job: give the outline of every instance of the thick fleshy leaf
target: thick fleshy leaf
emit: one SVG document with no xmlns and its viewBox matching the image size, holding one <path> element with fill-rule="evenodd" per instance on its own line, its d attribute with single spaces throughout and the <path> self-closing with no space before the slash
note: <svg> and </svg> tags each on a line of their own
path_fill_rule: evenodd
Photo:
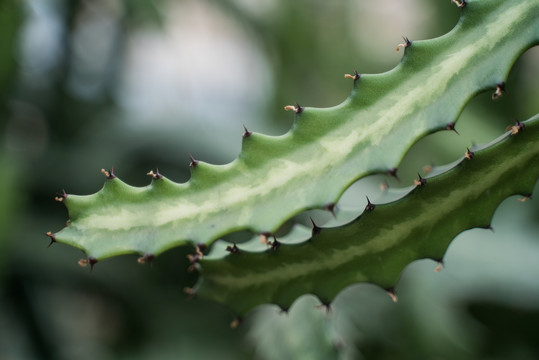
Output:
<svg viewBox="0 0 539 360">
<path fill-rule="evenodd" d="M 502 200 L 513 194 L 530 195 L 539 173 L 539 114 L 526 123 L 526 128 L 513 135 L 510 131 L 483 149 L 476 149 L 451 166 L 446 172 L 426 180 L 425 185 L 418 185 L 407 195 L 392 203 L 375 206 L 351 223 L 338 227 L 321 229 L 312 237 L 297 229 L 281 242 L 279 248 L 254 253 L 258 239 L 237 246 L 239 250 L 231 255 L 222 250 L 223 246 L 216 246 L 210 255 L 200 261 L 202 275 L 195 289 L 197 295 L 224 303 L 241 315 L 257 305 L 273 302 L 286 310 L 298 296 L 310 293 L 315 294 L 324 303 L 328 303 L 345 287 L 358 282 L 370 282 L 389 290 L 394 287 L 403 269 L 412 261 L 424 258 L 441 260 L 452 239 L 465 230 L 475 227 L 488 228 L 495 209 Z M 516 125 L 512 131 L 520 129 Z"/>
<path fill-rule="evenodd" d="M 290 217 L 306 209 L 331 207 L 351 183 L 368 174 L 384 172 L 398 165 L 408 148 L 421 137 L 430 132 L 451 128 L 465 104 L 480 90 L 493 89 L 504 80 L 515 59 L 528 48 L 539 42 L 539 3 L 535 0 L 479 0 L 468 2 L 456 27 L 446 35 L 435 39 L 410 43 L 400 64 L 386 74 L 364 75 L 355 80 L 351 96 L 340 105 L 328 109 L 297 108 L 296 123 L 286 135 L 275 137 L 246 133 L 240 155 L 230 164 L 218 166 L 192 160 L 192 177 L 187 183 L 177 184 L 159 176 L 148 186 L 140 188 L 130 186 L 115 178 L 107 180 L 103 189 L 95 194 L 86 196 L 68 195 L 64 200 L 70 214 L 70 225 L 52 236 L 58 241 L 80 248 L 89 256 L 98 260 L 120 254 L 133 253 L 156 255 L 181 244 L 211 243 L 223 235 L 244 229 L 259 233 L 272 233 Z"/>
</svg>

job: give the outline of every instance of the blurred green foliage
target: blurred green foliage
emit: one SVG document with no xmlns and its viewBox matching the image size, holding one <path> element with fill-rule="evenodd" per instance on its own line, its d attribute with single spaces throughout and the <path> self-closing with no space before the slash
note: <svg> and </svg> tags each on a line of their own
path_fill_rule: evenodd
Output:
<svg viewBox="0 0 539 360">
<path fill-rule="evenodd" d="M 400 300 L 396 306 L 382 290 L 362 284 L 342 292 L 327 313 L 309 295 L 299 299 L 286 316 L 269 305 L 254 311 L 236 331 L 229 328 L 231 314 L 219 305 L 196 300 L 186 302 L 182 289 L 194 283 L 196 274 L 186 273 L 188 248 L 173 250 L 156 259 L 152 268 L 138 265 L 132 256 L 99 263 L 93 274 L 75 264 L 82 255 L 75 249 L 53 245 L 47 251 L 48 239 L 43 233 L 61 227 L 67 218 L 65 210 L 52 199 L 63 188 L 77 194 L 96 192 L 102 183 L 100 168 L 115 166 L 120 177 L 135 186 L 149 183 L 145 173 L 153 168 L 180 182 L 188 178 L 188 151 L 209 162 L 228 162 L 238 153 L 243 123 L 253 130 L 276 134 L 288 130 L 290 117 L 282 113 L 282 106 L 295 101 L 307 106 L 332 106 L 345 99 L 352 85 L 342 75 L 356 69 L 362 73 L 387 71 L 400 60 L 393 50 L 403 34 L 413 39 L 430 38 L 447 32 L 457 21 L 459 10 L 448 2 L 383 0 L 369 5 L 356 1 L 263 1 L 254 6 L 247 1 L 159 1 L 1 0 L 0 5 L 0 163 L 3 174 L 0 179 L 0 359 L 140 359 L 343 358 L 537 358 L 539 354 L 532 327 L 539 310 L 538 262 L 539 206 L 532 201 L 523 204 L 509 198 L 492 220 L 496 233 L 478 230 L 463 233 L 449 249 L 444 270 L 434 273 L 435 264 L 425 260 L 408 266 L 397 289 Z M 493 103 L 488 93 L 481 94 L 465 109 L 457 126 L 463 146 L 485 142 L 499 135 L 514 117 L 524 119 L 538 112 L 538 48 L 525 53 L 507 79 L 508 95 Z M 460 155 L 460 148 L 448 134 L 436 134 L 421 141 L 410 151 L 401 168 L 402 185 L 407 185 L 423 165 L 445 163 Z M 169 77 L 184 88 L 164 90 L 150 80 Z M 167 95 L 179 108 L 168 108 L 150 103 Z M 148 76 L 130 84 L 132 74 Z M 181 57 L 196 59 L 187 65 L 177 60 Z M 246 67 L 238 70 L 237 59 L 245 59 Z M 130 102 L 149 112 L 132 111 Z M 167 56 L 170 62 L 151 62 Z M 197 62 L 203 63 L 202 71 L 193 67 Z M 134 89 L 139 96 L 132 101 Z"/>
</svg>

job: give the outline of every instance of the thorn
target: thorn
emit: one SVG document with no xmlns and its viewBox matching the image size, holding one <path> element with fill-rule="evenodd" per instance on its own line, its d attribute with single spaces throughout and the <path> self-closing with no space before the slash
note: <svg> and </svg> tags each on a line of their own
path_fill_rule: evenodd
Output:
<svg viewBox="0 0 539 360">
<path fill-rule="evenodd" d="M 383 192 L 388 190 L 389 188 L 389 186 L 387 182 L 385 181 L 381 183 L 380 186 L 380 190 L 383 191 Z"/>
<path fill-rule="evenodd" d="M 492 100 L 495 100 L 502 96 L 503 93 L 506 93 L 505 87 L 505 83 L 503 82 L 496 84 L 496 89 L 494 93 L 492 95 Z"/>
<path fill-rule="evenodd" d="M 193 264 L 198 263 L 200 256 L 197 254 L 188 254 L 187 257 L 190 263 Z M 141 259 L 140 257 L 139 260 Z"/>
<path fill-rule="evenodd" d="M 237 246 L 235 242 L 234 241 L 233 246 L 228 246 L 226 247 L 226 251 L 230 252 L 232 254 L 238 253 L 239 252 L 239 248 Z"/>
<path fill-rule="evenodd" d="M 439 260 L 436 267 L 434 271 L 438 273 L 443 269 L 444 265 L 442 258 L 441 260 Z"/>
<path fill-rule="evenodd" d="M 145 264 L 146 262 L 146 260 L 149 264 L 151 268 L 152 267 L 152 263 L 155 256 L 152 254 L 146 253 L 148 254 L 144 254 L 143 256 L 138 258 L 137 261 L 140 264 Z"/>
<path fill-rule="evenodd" d="M 189 287 L 184 287 L 184 293 L 188 295 L 187 296 L 186 300 L 190 300 L 194 298 L 196 296 L 196 292 L 193 288 Z"/>
<path fill-rule="evenodd" d="M 458 6 L 456 7 L 463 8 L 464 8 L 467 4 L 466 0 L 452 0 L 450 1 Z"/>
<path fill-rule="evenodd" d="M 400 180 L 398 176 L 397 175 L 397 168 L 393 167 L 395 168 L 392 168 L 387 171 L 387 175 L 391 176 L 395 178 L 396 178 L 397 181 L 400 182 Z"/>
<path fill-rule="evenodd" d="M 156 169 L 156 173 L 152 172 L 154 171 L 152 170 L 145 175 L 152 176 L 153 179 L 156 180 L 162 179 L 162 174 L 160 174 L 158 169 Z"/>
<path fill-rule="evenodd" d="M 427 179 L 422 178 L 420 174 L 418 172 L 418 175 L 419 179 L 414 179 L 414 185 L 419 186 L 423 186 L 427 183 Z"/>
<path fill-rule="evenodd" d="M 304 107 L 301 107 L 297 102 L 295 106 L 291 105 L 288 105 L 284 107 L 284 110 L 288 111 L 292 110 L 293 111 L 297 113 L 295 114 L 299 114 L 304 111 Z"/>
<path fill-rule="evenodd" d="M 334 218 L 336 218 L 335 207 L 335 203 L 330 203 L 326 205 L 325 204 L 324 210 L 329 211 L 330 211 Z"/>
<path fill-rule="evenodd" d="M 396 303 L 398 302 L 398 298 L 395 293 L 394 288 L 391 288 L 387 290 L 387 293 L 394 303 Z"/>
<path fill-rule="evenodd" d="M 405 49 L 409 47 L 411 45 L 411 41 L 407 38 L 408 37 L 402 36 L 404 43 L 398 44 L 396 51 L 399 52 L 401 47 Z"/>
<path fill-rule="evenodd" d="M 78 265 L 82 267 L 86 267 L 88 264 L 88 260 L 86 259 L 81 259 L 78 261 Z"/>
<path fill-rule="evenodd" d="M 289 314 L 289 310 L 288 308 L 280 307 L 279 308 L 278 314 L 281 315 L 287 315 Z"/>
<path fill-rule="evenodd" d="M 453 122 L 449 122 L 446 126 L 446 130 L 450 130 L 455 132 L 458 135 L 460 135 L 458 131 L 455 128 L 455 123 Z"/>
<path fill-rule="evenodd" d="M 277 240 L 275 236 L 273 236 L 273 242 L 269 242 L 267 243 L 271 248 L 271 249 L 275 251 L 276 250 L 281 246 L 281 243 Z"/>
<path fill-rule="evenodd" d="M 82 267 L 86 267 L 89 263 L 91 267 L 91 271 L 93 271 L 93 269 L 94 265 L 99 261 L 94 257 L 89 257 L 86 259 L 80 259 L 78 262 L 78 264 Z"/>
<path fill-rule="evenodd" d="M 236 318 L 231 322 L 230 326 L 232 329 L 236 329 L 237 328 L 241 325 L 242 321 L 242 319 L 238 317 Z"/>
<path fill-rule="evenodd" d="M 252 135 L 252 132 L 248 131 L 248 130 L 245 125 L 243 125 L 244 131 L 243 135 L 241 136 L 244 138 L 246 138 Z"/>
<path fill-rule="evenodd" d="M 103 173 L 108 181 L 109 180 L 116 178 L 115 174 L 114 173 L 114 168 L 112 168 L 110 172 L 104 169 L 101 169 L 101 173 Z"/>
<path fill-rule="evenodd" d="M 355 81 L 357 80 L 362 76 L 356 71 L 355 70 L 353 75 L 349 74 L 345 74 L 344 77 L 346 78 L 353 79 Z"/>
<path fill-rule="evenodd" d="M 195 250 L 198 255 L 202 258 L 204 257 L 204 253 L 207 248 L 206 244 L 202 243 L 200 243 L 196 245 Z"/>
<path fill-rule="evenodd" d="M 197 265 L 199 261 L 199 260 L 203 257 L 198 254 L 188 254 L 187 257 L 190 263 L 190 265 L 188 268 L 188 272 L 192 272 L 196 270 L 197 270 Z"/>
<path fill-rule="evenodd" d="M 428 173 L 432 172 L 433 168 L 432 165 L 426 165 L 423 167 L 423 171 L 428 174 Z"/>
<path fill-rule="evenodd" d="M 88 263 L 90 264 L 91 268 L 91 272 L 93 272 L 94 265 L 99 261 L 94 257 L 90 257 L 92 256 L 88 257 Z"/>
<path fill-rule="evenodd" d="M 190 152 L 189 154 L 190 160 L 191 160 L 189 165 L 191 169 L 192 168 L 193 168 L 197 166 L 199 162 L 198 160 L 194 159 L 194 158 Z"/>
<path fill-rule="evenodd" d="M 532 195 L 530 194 L 524 196 L 523 197 L 518 199 L 518 201 L 523 202 L 523 203 L 527 201 L 529 199 L 531 200 L 532 199 Z"/>
<path fill-rule="evenodd" d="M 494 231 L 493 227 L 489 224 L 488 226 L 484 227 L 484 229 L 489 230 L 494 233 Z"/>
<path fill-rule="evenodd" d="M 48 232 L 44 234 L 50 238 L 50 242 L 48 246 L 49 249 L 51 245 L 56 242 L 56 238 L 54 234 L 53 233 L 49 231 L 50 232 Z"/>
<path fill-rule="evenodd" d="M 312 231 L 312 236 L 310 237 L 314 237 L 318 235 L 319 235 L 322 230 L 319 226 L 318 227 L 312 218 L 311 216 L 310 219 L 313 226 Z"/>
<path fill-rule="evenodd" d="M 57 197 L 56 195 L 55 200 L 59 202 L 63 202 L 67 197 L 68 195 L 65 191 L 63 188 L 62 193 L 57 193 Z"/>
<path fill-rule="evenodd" d="M 268 242 L 268 238 L 271 234 L 267 232 L 266 232 L 259 234 L 260 242 L 261 244 L 266 245 Z"/>
<path fill-rule="evenodd" d="M 521 123 L 517 120 L 516 121 L 515 125 L 514 125 L 510 127 L 511 133 L 512 135 L 516 135 L 517 134 L 525 128 L 525 124 Z"/>
<path fill-rule="evenodd" d="M 292 105 L 288 105 L 284 107 L 284 110 L 287 111 L 291 111 L 291 110 L 295 112 L 297 112 L 297 110 L 295 106 Z"/>
<path fill-rule="evenodd" d="M 366 206 L 364 211 L 366 212 L 370 212 L 374 210 L 376 206 L 372 203 L 370 201 L 368 197 L 366 197 L 368 202 Z"/>
<path fill-rule="evenodd" d="M 319 309 L 324 308 L 325 308 L 326 312 L 326 314 L 328 314 L 330 313 L 332 309 L 331 304 L 330 302 L 326 302 L 321 300 L 321 304 L 314 307 Z"/>
<path fill-rule="evenodd" d="M 475 155 L 474 152 L 470 151 L 468 147 L 465 149 L 467 149 L 465 155 L 464 155 L 466 159 L 471 160 L 474 156 Z"/>
</svg>

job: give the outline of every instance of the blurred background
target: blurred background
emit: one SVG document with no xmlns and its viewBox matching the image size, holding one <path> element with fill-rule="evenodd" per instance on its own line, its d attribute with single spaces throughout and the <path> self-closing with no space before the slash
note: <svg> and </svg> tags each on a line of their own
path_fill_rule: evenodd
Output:
<svg viewBox="0 0 539 360">
<path fill-rule="evenodd" d="M 46 231 L 58 231 L 68 218 L 64 207 L 53 200 L 57 192 L 88 194 L 98 191 L 104 182 L 100 169 L 114 167 L 116 174 L 129 184 L 141 186 L 149 183 L 148 170 L 158 168 L 166 177 L 182 183 L 188 179 L 189 152 L 211 163 L 229 163 L 239 152 L 244 124 L 252 131 L 278 135 L 288 131 L 294 118 L 282 108 L 297 101 L 303 106 L 327 107 L 341 103 L 349 94 L 352 84 L 343 73 L 381 73 L 395 67 L 402 55 L 394 51 L 403 34 L 413 40 L 436 37 L 449 31 L 457 23 L 460 11 L 450 1 L 406 0 L 353 1 L 296 0 L 0 0 L 0 263 L 0 359 L 12 359 L 380 359 L 407 358 L 414 359 L 539 358 L 536 324 L 539 320 L 539 206 L 536 201 L 518 202 L 515 197 L 505 200 L 491 222 L 495 232 L 473 229 L 460 235 L 450 247 L 440 274 L 430 259 L 408 265 L 396 289 L 400 301 L 395 305 L 383 290 L 363 283 L 345 289 L 327 313 L 311 295 L 300 297 L 287 316 L 266 304 L 252 311 L 239 329 L 229 329 L 233 316 L 225 307 L 198 299 L 186 301 L 182 289 L 193 284 L 197 276 L 186 272 L 188 247 L 171 250 L 157 258 L 152 268 L 136 264 L 136 256 L 124 256 L 99 263 L 93 273 L 76 265 L 83 253 L 58 243 L 47 249 Z M 460 156 L 467 145 L 486 142 L 500 135 L 514 119 L 525 120 L 539 111 L 539 52 L 536 47 L 523 54 L 510 73 L 506 87 L 508 94 L 493 103 L 490 91 L 479 95 L 465 108 L 457 125 L 461 137 L 451 132 L 438 133 L 421 140 L 408 153 L 398 173 L 406 186 L 423 166 L 448 163 Z M 360 183 L 346 197 L 362 189 Z"/>
</svg>

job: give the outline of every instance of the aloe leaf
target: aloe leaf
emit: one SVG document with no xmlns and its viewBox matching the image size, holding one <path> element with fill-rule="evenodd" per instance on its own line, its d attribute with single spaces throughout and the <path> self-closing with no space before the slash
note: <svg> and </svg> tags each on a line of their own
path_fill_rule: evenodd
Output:
<svg viewBox="0 0 539 360">
<path fill-rule="evenodd" d="M 426 184 L 417 186 L 406 196 L 392 203 L 377 206 L 371 211 L 366 211 L 351 223 L 338 227 L 321 229 L 317 235 L 307 237 L 296 229 L 294 242 L 303 237 L 301 244 L 287 244 L 287 239 L 282 239 L 280 248 L 254 253 L 248 251 L 252 244 L 244 248 L 240 243 L 238 252 L 224 256 L 217 245 L 212 254 L 199 261 L 202 275 L 195 289 L 198 296 L 215 300 L 227 305 L 241 316 L 258 304 L 274 303 L 287 310 L 294 300 L 301 295 L 310 293 L 319 297 L 322 303 L 329 304 L 338 293 L 347 286 L 359 282 L 370 282 L 392 291 L 404 267 L 416 259 L 429 258 L 440 261 L 453 238 L 463 231 L 475 227 L 488 228 L 495 209 L 502 200 L 513 194 L 529 195 L 539 175 L 539 114 L 525 123 L 526 128 L 513 136 L 511 130 L 486 147 L 474 149 L 474 156 L 470 160 L 465 157 L 454 163 L 446 172 L 428 179 Z"/>
<path fill-rule="evenodd" d="M 121 254 L 136 253 L 154 256 L 178 245 L 203 243 L 208 245 L 221 236 L 244 229 L 259 233 L 273 233 L 289 218 L 307 209 L 332 207 L 349 185 L 368 174 L 384 172 L 397 166 L 408 148 L 421 137 L 430 132 L 452 128 L 462 108 L 476 93 L 502 84 L 515 59 L 524 51 L 539 41 L 539 3 L 535 0 L 477 0 L 468 2 L 456 27 L 447 34 L 436 39 L 410 42 L 400 64 L 389 72 L 376 75 L 363 75 L 354 81 L 354 88 L 349 98 L 338 106 L 323 109 L 298 107 L 295 125 L 284 135 L 274 137 L 245 132 L 241 154 L 232 162 L 225 165 L 214 165 L 192 160 L 192 177 L 187 183 L 177 184 L 159 175 L 146 187 L 131 187 L 112 175 L 99 192 L 88 196 L 67 195 L 63 200 L 69 211 L 70 221 L 68 226 L 50 237 L 54 240 L 80 248 L 94 261 Z"/>
</svg>

